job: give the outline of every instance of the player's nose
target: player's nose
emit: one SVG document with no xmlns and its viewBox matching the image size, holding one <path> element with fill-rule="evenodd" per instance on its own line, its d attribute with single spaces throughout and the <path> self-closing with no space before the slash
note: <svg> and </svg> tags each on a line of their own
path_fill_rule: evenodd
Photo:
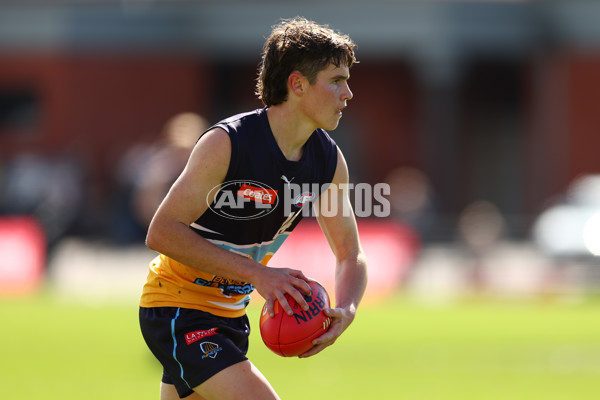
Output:
<svg viewBox="0 0 600 400">
<path fill-rule="evenodd" d="M 353 94 L 349 87 L 349 86 L 346 82 L 343 93 L 343 97 L 342 97 L 344 101 L 347 101 L 353 98 Z"/>
</svg>

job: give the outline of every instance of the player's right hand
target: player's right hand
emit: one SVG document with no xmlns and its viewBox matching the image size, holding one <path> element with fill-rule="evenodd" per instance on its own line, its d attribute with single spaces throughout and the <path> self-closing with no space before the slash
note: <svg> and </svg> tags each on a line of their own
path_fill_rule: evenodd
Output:
<svg viewBox="0 0 600 400">
<path fill-rule="evenodd" d="M 287 268 L 282 268 L 262 267 L 256 278 L 252 283 L 261 296 L 265 299 L 267 311 L 271 317 L 275 317 L 274 304 L 276 299 L 283 309 L 288 315 L 292 315 L 293 311 L 285 295 L 287 294 L 297 302 L 303 310 L 307 311 L 309 307 L 303 296 L 311 296 L 311 290 L 308 284 L 309 280 L 301 271 Z"/>
</svg>

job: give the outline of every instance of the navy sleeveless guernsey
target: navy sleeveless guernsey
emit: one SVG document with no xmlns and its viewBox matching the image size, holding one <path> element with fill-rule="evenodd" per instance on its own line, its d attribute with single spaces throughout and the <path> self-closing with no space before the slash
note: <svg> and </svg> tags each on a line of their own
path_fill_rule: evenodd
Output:
<svg viewBox="0 0 600 400">
<path fill-rule="evenodd" d="M 215 197 L 209 208 L 189 227 L 213 244 L 266 265 L 269 260 L 302 218 L 302 207 L 307 207 L 332 180 L 337 166 L 337 145 L 324 130 L 318 129 L 311 135 L 305 145 L 300 161 L 288 161 L 278 146 L 270 127 L 265 108 L 227 118 L 213 126 L 224 129 L 231 139 L 231 158 L 227 174 L 223 183 L 209 194 L 209 198 Z M 144 307 L 157 307 L 171 306 L 198 309 L 229 318 L 244 315 L 253 287 L 250 283 L 236 281 L 206 273 L 186 266 L 162 254 L 150 263 L 150 272 L 144 288 L 140 305 Z"/>
</svg>

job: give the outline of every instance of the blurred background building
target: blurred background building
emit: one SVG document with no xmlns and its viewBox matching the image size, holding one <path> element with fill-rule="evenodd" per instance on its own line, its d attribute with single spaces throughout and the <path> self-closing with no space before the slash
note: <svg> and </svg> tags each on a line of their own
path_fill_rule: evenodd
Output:
<svg viewBox="0 0 600 400">
<path fill-rule="evenodd" d="M 600 202 L 587 202 L 583 220 L 571 230 L 564 230 L 565 218 L 539 219 L 558 206 L 579 207 L 569 195 L 572 183 L 600 172 L 600 2 L 578 0 L 550 1 L 345 1 L 327 0 L 295 2 L 271 1 L 205 1 L 0 2 L 0 212 L 5 215 L 33 215 L 45 229 L 50 249 L 67 236 L 131 243 L 143 241 L 143 222 L 136 229 L 126 224 L 132 190 L 127 173 L 136 174 L 136 155 L 145 161 L 144 149 L 156 144 L 170 119 L 180 113 L 196 113 L 212 123 L 230 115 L 262 106 L 253 93 L 262 42 L 278 19 L 301 15 L 347 33 L 357 42 L 359 63 L 352 70 L 350 84 L 355 96 L 334 137 L 348 158 L 352 182 L 390 182 L 393 217 L 416 231 L 423 249 L 451 243 L 481 267 L 482 253 L 499 241 L 530 243 L 557 262 L 583 258 L 593 269 L 600 236 L 588 222 L 600 211 Z M 485 229 L 468 229 L 473 224 L 491 224 Z M 567 238 L 577 242 L 563 252 Z M 530 262 L 530 253 L 520 259 Z"/>
</svg>

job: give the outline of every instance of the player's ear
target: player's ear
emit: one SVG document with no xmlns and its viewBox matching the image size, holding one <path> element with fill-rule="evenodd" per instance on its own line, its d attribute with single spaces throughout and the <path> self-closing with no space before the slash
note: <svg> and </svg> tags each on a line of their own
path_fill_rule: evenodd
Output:
<svg viewBox="0 0 600 400">
<path fill-rule="evenodd" d="M 288 78 L 288 84 L 292 92 L 297 96 L 302 96 L 306 85 L 306 78 L 298 71 L 293 71 Z"/>
</svg>

